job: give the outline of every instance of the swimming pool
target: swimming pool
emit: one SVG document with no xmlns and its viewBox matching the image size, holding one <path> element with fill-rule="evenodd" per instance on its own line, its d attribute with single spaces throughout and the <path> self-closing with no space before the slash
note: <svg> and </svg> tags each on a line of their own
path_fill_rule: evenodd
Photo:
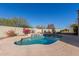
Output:
<svg viewBox="0 0 79 59">
<path fill-rule="evenodd" d="M 34 36 L 27 38 L 21 39 L 20 41 L 16 41 L 15 44 L 18 45 L 27 45 L 38 44 L 42 44 L 46 45 L 51 44 L 59 40 L 60 38 L 61 40 L 61 37 L 56 35 L 55 37 L 54 35 L 49 37 L 48 36 L 38 35 L 34 35 Z"/>
</svg>

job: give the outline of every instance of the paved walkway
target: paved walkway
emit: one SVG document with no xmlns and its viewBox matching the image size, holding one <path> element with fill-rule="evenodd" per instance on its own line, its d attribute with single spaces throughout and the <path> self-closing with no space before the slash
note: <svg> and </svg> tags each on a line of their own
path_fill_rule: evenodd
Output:
<svg viewBox="0 0 79 59">
<path fill-rule="evenodd" d="M 21 39 L 21 38 L 25 36 L 18 36 L 16 37 L 8 38 L 0 40 L 0 55 L 11 56 L 38 56 L 36 55 L 41 56 L 39 55 L 44 56 L 55 56 L 53 55 L 58 56 L 60 56 L 69 55 L 67 56 L 72 55 L 79 55 L 79 47 L 76 46 L 65 42 L 63 41 L 58 41 L 52 44 L 48 45 L 42 45 L 38 44 L 32 45 L 22 45 L 24 46 L 15 45 L 14 42 Z M 68 36 L 63 36 L 66 37 Z M 69 36 L 68 39 L 69 41 Z M 70 37 L 70 39 L 71 39 L 71 38 Z"/>
<path fill-rule="evenodd" d="M 62 34 L 63 38 L 64 39 L 60 40 L 66 43 L 70 44 L 74 46 L 79 47 L 79 37 L 78 36 L 70 35 L 63 35 Z"/>
</svg>

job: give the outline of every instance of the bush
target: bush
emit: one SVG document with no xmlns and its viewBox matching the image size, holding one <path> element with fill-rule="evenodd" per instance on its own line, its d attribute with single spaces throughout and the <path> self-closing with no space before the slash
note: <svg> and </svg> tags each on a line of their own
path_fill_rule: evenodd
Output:
<svg viewBox="0 0 79 59">
<path fill-rule="evenodd" d="M 7 36 L 10 37 L 18 35 L 12 30 L 8 30 L 10 31 L 6 32 Z"/>
<path fill-rule="evenodd" d="M 30 32 L 30 30 L 25 28 L 23 30 L 24 35 L 25 34 L 29 34 Z"/>
</svg>

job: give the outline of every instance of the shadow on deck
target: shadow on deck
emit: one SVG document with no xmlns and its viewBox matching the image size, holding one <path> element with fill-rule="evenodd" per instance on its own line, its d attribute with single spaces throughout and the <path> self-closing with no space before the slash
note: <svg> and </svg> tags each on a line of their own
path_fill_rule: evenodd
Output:
<svg viewBox="0 0 79 59">
<path fill-rule="evenodd" d="M 78 36 L 70 35 L 62 35 L 63 37 L 60 41 L 67 43 L 74 46 L 79 47 L 79 37 Z"/>
</svg>

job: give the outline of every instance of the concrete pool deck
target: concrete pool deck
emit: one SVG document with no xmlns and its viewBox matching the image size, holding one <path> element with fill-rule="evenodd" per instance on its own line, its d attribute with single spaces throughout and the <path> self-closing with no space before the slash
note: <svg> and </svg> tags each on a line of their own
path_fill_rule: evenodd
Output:
<svg viewBox="0 0 79 59">
<path fill-rule="evenodd" d="M 12 37 L 4 39 L 1 39 L 0 42 L 0 55 L 5 56 L 66 56 L 79 55 L 79 47 L 66 43 L 63 41 L 58 41 L 52 44 L 48 45 L 42 45 L 38 44 L 32 45 L 25 45 L 19 46 L 21 45 L 15 45 L 14 42 L 21 39 L 22 38 L 26 36 L 15 36 L 17 37 Z"/>
</svg>

